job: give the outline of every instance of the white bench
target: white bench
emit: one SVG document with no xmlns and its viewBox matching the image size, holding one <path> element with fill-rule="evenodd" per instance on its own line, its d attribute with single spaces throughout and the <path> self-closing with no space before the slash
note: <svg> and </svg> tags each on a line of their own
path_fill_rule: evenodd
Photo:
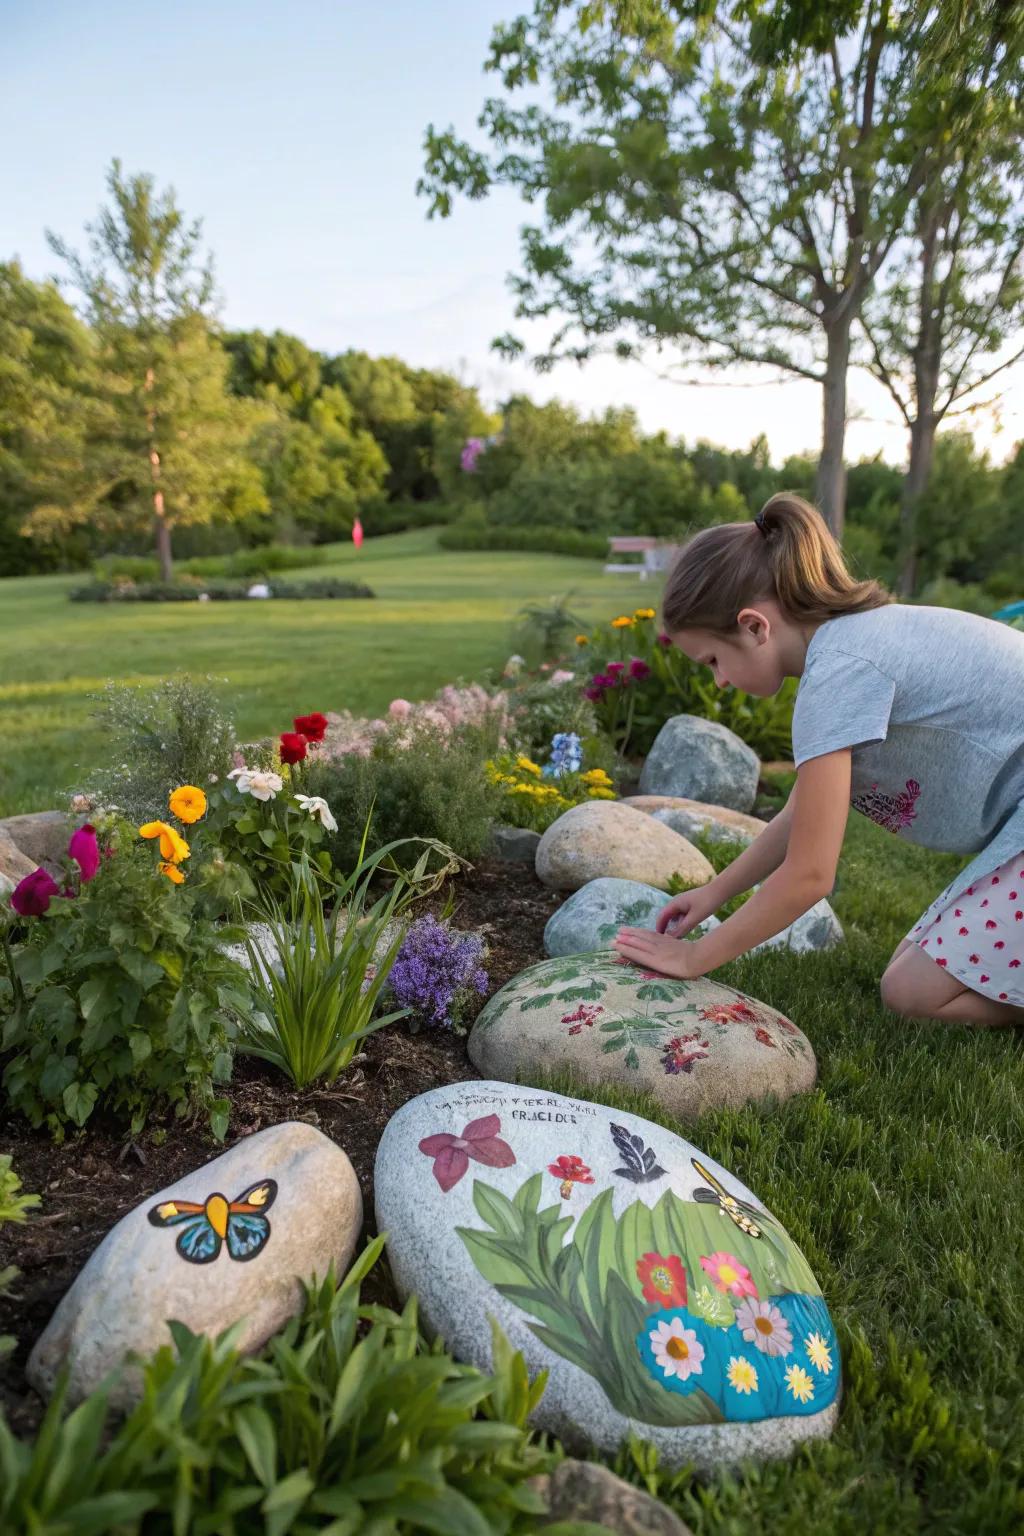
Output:
<svg viewBox="0 0 1024 1536">
<path fill-rule="evenodd" d="M 647 579 L 648 575 L 661 573 L 670 565 L 676 552 L 675 547 L 660 543 L 655 537 L 641 536 L 609 536 L 609 556 L 629 553 L 642 555 L 641 561 L 625 562 L 616 562 L 611 558 L 604 566 L 604 573 L 609 574 L 638 574 L 642 581 Z"/>
</svg>

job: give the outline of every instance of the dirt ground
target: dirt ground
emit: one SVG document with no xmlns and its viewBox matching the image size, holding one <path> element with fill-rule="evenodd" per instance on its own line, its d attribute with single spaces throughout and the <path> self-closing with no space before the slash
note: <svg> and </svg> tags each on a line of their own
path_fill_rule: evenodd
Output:
<svg viewBox="0 0 1024 1536">
<path fill-rule="evenodd" d="M 0 1402 L 15 1433 L 28 1436 L 37 1427 L 42 1405 L 24 1378 L 24 1361 L 59 1301 L 102 1238 L 130 1210 L 246 1136 L 282 1121 L 301 1119 L 314 1124 L 342 1147 L 351 1159 L 362 1188 L 367 1233 L 373 1233 L 373 1165 L 378 1142 L 389 1119 L 406 1101 L 439 1085 L 474 1077 L 463 1038 L 436 1029 L 413 1034 L 401 1023 L 369 1037 L 363 1054 L 336 1084 L 297 1091 L 270 1066 L 239 1056 L 227 1093 L 233 1107 L 226 1143 L 216 1144 L 205 1125 L 155 1120 L 135 1143 L 126 1142 L 122 1132 L 97 1120 L 61 1146 L 17 1119 L 0 1127 L 0 1153 L 10 1153 L 25 1190 L 43 1197 L 37 1214 L 24 1225 L 5 1226 L 0 1244 L 0 1269 L 11 1263 L 21 1271 L 10 1296 L 0 1300 L 0 1334 L 11 1333 L 18 1339 L 17 1351 L 0 1364 Z M 453 925 L 485 935 L 491 994 L 520 971 L 543 957 L 542 928 L 562 899 L 542 887 L 529 867 L 483 860 L 454 885 Z M 391 1303 L 384 1266 L 375 1270 L 377 1292 L 366 1287 L 369 1299 Z"/>
</svg>

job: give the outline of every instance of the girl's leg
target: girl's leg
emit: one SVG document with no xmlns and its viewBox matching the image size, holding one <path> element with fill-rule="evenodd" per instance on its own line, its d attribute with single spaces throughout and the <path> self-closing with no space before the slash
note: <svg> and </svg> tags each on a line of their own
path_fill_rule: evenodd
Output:
<svg viewBox="0 0 1024 1536">
<path fill-rule="evenodd" d="M 967 987 L 954 976 L 950 975 L 915 944 L 904 941 L 895 953 L 882 978 L 881 993 L 883 1003 L 891 1010 L 907 1017 L 924 1017 L 950 1022 L 964 1022 L 986 1027 L 998 1027 L 1024 1022 L 1024 1008 L 999 1002 Z"/>
</svg>

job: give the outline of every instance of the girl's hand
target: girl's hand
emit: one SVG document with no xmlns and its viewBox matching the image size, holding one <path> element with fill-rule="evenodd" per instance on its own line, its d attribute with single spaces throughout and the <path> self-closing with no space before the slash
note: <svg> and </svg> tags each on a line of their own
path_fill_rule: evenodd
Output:
<svg viewBox="0 0 1024 1536">
<path fill-rule="evenodd" d="M 658 915 L 656 925 L 657 934 L 679 939 L 715 912 L 722 902 L 713 880 L 704 885 L 682 893 L 671 899 Z"/>
<path fill-rule="evenodd" d="M 676 979 L 691 980 L 703 975 L 708 968 L 703 959 L 701 940 L 687 942 L 645 929 L 621 928 L 614 941 L 614 947 L 621 963 L 633 963 L 646 970 Z"/>
</svg>

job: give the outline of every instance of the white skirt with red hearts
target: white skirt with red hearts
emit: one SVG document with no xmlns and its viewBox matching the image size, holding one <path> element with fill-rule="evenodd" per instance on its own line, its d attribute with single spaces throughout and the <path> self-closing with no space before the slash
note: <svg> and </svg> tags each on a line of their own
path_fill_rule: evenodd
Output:
<svg viewBox="0 0 1024 1536">
<path fill-rule="evenodd" d="M 1024 1006 L 1024 852 L 1020 852 L 954 895 L 944 893 L 906 937 L 971 990 L 1009 1005 Z"/>
</svg>

